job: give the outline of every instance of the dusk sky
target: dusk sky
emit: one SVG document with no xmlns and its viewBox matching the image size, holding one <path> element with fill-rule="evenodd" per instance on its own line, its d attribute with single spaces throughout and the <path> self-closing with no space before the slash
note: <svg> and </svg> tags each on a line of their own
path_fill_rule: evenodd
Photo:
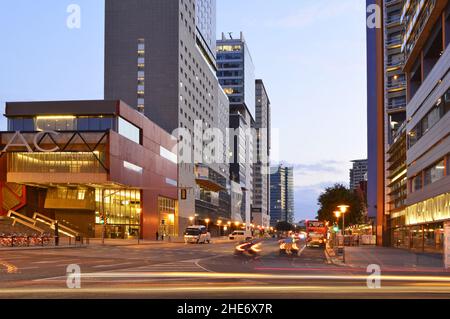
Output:
<svg viewBox="0 0 450 319">
<path fill-rule="evenodd" d="M 232 32 L 237 36 L 242 30 L 248 43 L 256 70 L 256 77 L 264 79 L 272 104 L 272 127 L 280 132 L 279 158 L 295 167 L 295 180 L 296 220 L 315 217 L 317 210 L 317 198 L 324 187 L 339 182 L 348 184 L 350 160 L 366 158 L 366 121 L 365 0 L 218 0 L 218 37 L 222 31 Z M 104 0 L 2 0 L 0 4 L 0 37 L 2 44 L 0 55 L 0 106 L 9 101 L 103 99 Z M 67 6 L 73 3 L 81 6 L 81 29 L 70 29 L 66 27 Z M 2 131 L 7 129 L 3 118 L 0 123 Z"/>
</svg>

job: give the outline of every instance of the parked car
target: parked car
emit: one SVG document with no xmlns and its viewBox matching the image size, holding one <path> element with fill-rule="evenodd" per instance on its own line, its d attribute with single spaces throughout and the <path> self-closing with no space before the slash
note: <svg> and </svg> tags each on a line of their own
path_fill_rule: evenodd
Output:
<svg viewBox="0 0 450 319">
<path fill-rule="evenodd" d="M 191 226 L 187 228 L 186 228 L 184 236 L 185 243 L 197 243 L 195 244 L 204 243 L 210 243 L 211 241 L 211 235 L 210 233 L 205 226 Z"/>
<path fill-rule="evenodd" d="M 235 230 L 229 235 L 229 239 L 231 240 L 244 241 L 252 239 L 252 235 L 248 232 L 243 230 Z"/>
</svg>

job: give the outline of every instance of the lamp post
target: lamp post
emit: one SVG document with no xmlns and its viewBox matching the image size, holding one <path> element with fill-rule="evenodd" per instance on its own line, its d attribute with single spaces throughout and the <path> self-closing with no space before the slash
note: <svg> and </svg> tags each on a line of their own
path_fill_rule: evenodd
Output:
<svg viewBox="0 0 450 319">
<path fill-rule="evenodd" d="M 222 220 L 218 220 L 217 223 L 217 224 L 219 227 L 219 237 L 222 236 L 221 228 L 222 222 Z"/>
<path fill-rule="evenodd" d="M 192 227 L 193 224 L 194 218 L 195 217 L 190 216 L 192 217 L 189 217 L 189 219 Z"/>
<path fill-rule="evenodd" d="M 205 219 L 207 229 L 209 232 L 209 225 L 210 219 L 208 218 Z"/>
<path fill-rule="evenodd" d="M 231 226 L 232 222 L 230 221 L 227 222 L 228 228 L 227 228 L 230 234 L 231 231 Z"/>
<path fill-rule="evenodd" d="M 343 236 L 345 232 L 345 214 L 348 210 L 350 206 L 346 205 L 339 205 L 338 207 L 341 213 L 342 213 L 343 219 Z"/>
</svg>

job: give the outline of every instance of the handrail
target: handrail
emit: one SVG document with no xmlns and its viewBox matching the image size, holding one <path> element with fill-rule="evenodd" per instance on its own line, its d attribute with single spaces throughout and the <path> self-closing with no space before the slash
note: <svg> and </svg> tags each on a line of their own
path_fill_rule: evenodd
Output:
<svg viewBox="0 0 450 319">
<path fill-rule="evenodd" d="M 28 217 L 14 211 L 10 210 L 7 215 L 9 217 L 13 219 L 13 224 L 11 225 L 15 226 L 16 222 L 17 222 L 23 225 L 41 233 L 42 235 L 44 232 L 44 230 L 40 228 L 35 225 L 36 221 Z M 29 221 L 31 222 L 26 222 Z"/>
<path fill-rule="evenodd" d="M 48 225 L 51 229 L 55 230 L 55 224 L 57 221 L 37 212 L 35 212 L 33 216 L 33 219 L 44 223 Z M 58 222 L 58 227 L 60 232 L 70 237 L 75 237 L 79 235 L 79 232 L 68 227 Z"/>
</svg>

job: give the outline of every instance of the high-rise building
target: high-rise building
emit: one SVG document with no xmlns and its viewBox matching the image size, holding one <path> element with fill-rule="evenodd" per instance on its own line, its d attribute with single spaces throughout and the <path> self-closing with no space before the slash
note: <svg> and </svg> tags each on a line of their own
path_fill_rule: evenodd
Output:
<svg viewBox="0 0 450 319">
<path fill-rule="evenodd" d="M 369 216 L 376 217 L 378 244 L 389 245 L 417 250 L 443 252 L 443 222 L 450 219 L 450 212 L 447 204 L 450 197 L 450 180 L 448 171 L 450 147 L 448 111 L 450 107 L 450 79 L 447 71 L 450 65 L 450 53 L 447 47 L 450 42 L 450 5 L 448 1 L 368 1 L 368 5 L 377 3 L 383 12 L 384 21 L 379 29 L 368 29 L 368 104 L 369 160 L 368 194 Z"/>
<path fill-rule="evenodd" d="M 352 169 L 350 169 L 350 188 L 351 190 L 355 190 L 359 188 L 360 184 L 360 182 L 365 180 L 367 176 L 366 173 L 367 175 L 368 166 L 367 159 L 362 159 L 364 160 L 356 160 L 352 161 L 353 165 Z"/>
<path fill-rule="evenodd" d="M 375 26 L 371 24 L 367 29 L 367 113 L 368 145 L 368 177 L 367 192 L 368 218 L 373 222 L 378 245 L 382 245 L 383 241 L 384 216 L 385 212 L 385 141 L 385 76 L 384 57 L 385 53 L 384 46 L 383 24 L 378 19 L 382 21 L 383 11 L 383 0 L 366 0 L 367 9 L 375 8 L 375 15 L 377 20 Z M 368 12 L 367 19 L 372 18 Z"/>
<path fill-rule="evenodd" d="M 271 124 L 270 113 L 270 101 L 263 81 L 259 79 L 256 82 L 256 114 L 255 127 L 257 131 L 256 160 L 254 166 L 253 200 L 252 211 L 252 223 L 266 227 L 270 227 L 270 196 L 269 198 L 270 190 L 270 128 Z"/>
<path fill-rule="evenodd" d="M 241 213 L 242 217 L 248 224 L 251 220 L 251 213 L 253 198 L 253 166 L 254 158 L 255 136 L 249 134 L 254 126 L 255 112 L 255 82 L 254 67 L 248 47 L 241 31 L 239 38 L 233 38 L 231 33 L 228 39 L 222 32 L 222 38 L 217 41 L 217 66 L 218 70 L 217 75 L 222 86 L 230 101 L 230 128 L 234 129 L 236 134 L 232 135 L 230 144 L 235 146 L 231 151 L 230 175 L 230 179 L 236 183 L 240 184 L 242 192 Z"/>
<path fill-rule="evenodd" d="M 402 52 L 405 56 L 404 71 L 407 76 L 406 136 L 406 175 L 407 193 L 405 209 L 387 216 L 390 226 L 391 244 L 417 250 L 443 253 L 444 233 L 444 223 L 450 221 L 450 178 L 449 168 L 450 148 L 450 80 L 449 72 L 450 62 L 450 2 L 431 0 L 429 1 L 405 1 L 401 15 L 401 21 L 406 27 L 403 35 Z"/>
<path fill-rule="evenodd" d="M 209 142 L 210 134 L 205 134 L 202 139 L 203 132 L 218 125 L 224 127 L 228 120 L 228 102 L 221 91 L 216 75 L 215 44 L 215 0 L 106 0 L 105 53 L 105 98 L 110 99 L 120 99 L 137 108 L 145 115 L 169 132 L 182 128 L 186 134 L 174 134 L 179 140 L 177 153 L 182 162 L 178 165 L 179 211 L 180 220 L 178 224 L 181 230 L 188 225 L 190 217 L 194 217 L 197 222 L 204 220 L 229 219 L 229 210 L 225 213 L 219 204 L 230 195 L 228 167 L 210 160 L 203 150 Z M 214 155 L 225 158 L 225 153 Z"/>
<path fill-rule="evenodd" d="M 272 168 L 272 173 L 270 176 L 270 210 L 271 226 L 275 226 L 279 222 L 286 221 L 284 222 L 294 223 L 294 187 L 293 168 L 280 165 L 277 167 Z"/>
</svg>

